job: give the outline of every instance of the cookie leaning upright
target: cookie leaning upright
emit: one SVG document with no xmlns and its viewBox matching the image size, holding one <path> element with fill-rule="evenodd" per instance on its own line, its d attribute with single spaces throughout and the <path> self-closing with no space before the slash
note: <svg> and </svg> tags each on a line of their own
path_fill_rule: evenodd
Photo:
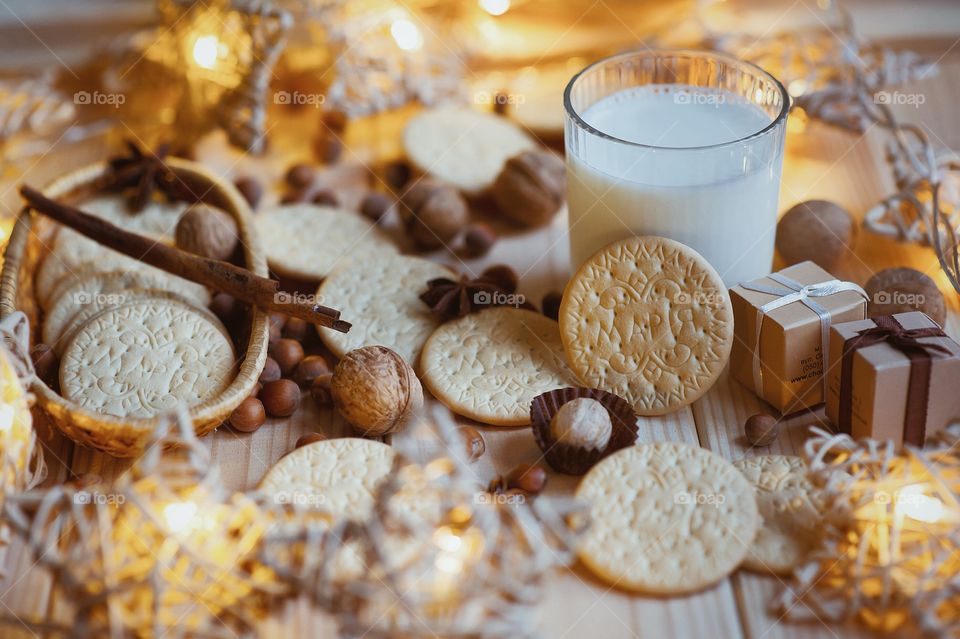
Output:
<svg viewBox="0 0 960 639">
<path fill-rule="evenodd" d="M 478 195 L 490 187 L 508 159 L 524 151 L 536 148 L 536 143 L 519 127 L 502 117 L 469 109 L 445 107 L 427 110 L 411 119 L 403 132 L 403 147 L 409 160 L 417 169 L 452 185 L 468 195 Z"/>
<path fill-rule="evenodd" d="M 808 478 L 808 467 L 801 457 L 780 455 L 762 455 L 739 460 L 733 464 L 748 480 L 755 489 L 759 512 L 762 518 L 762 524 L 743 563 L 744 567 L 755 571 L 779 574 L 788 574 L 804 561 L 816 544 L 822 519 L 822 501 L 817 491 Z"/>
<path fill-rule="evenodd" d="M 334 269 L 347 263 L 379 259 L 384 254 L 397 252 L 394 243 L 367 218 L 348 210 L 310 204 L 291 204 L 258 214 L 254 220 L 271 269 L 283 276 L 310 281 L 320 281 Z"/>
<path fill-rule="evenodd" d="M 743 560 L 761 522 L 753 488 L 740 472 L 719 455 L 701 448 L 673 442 L 662 442 L 626 448 L 602 460 L 586 474 L 575 496 L 589 505 L 591 522 L 578 547 L 579 557 L 594 573 L 615 587 L 643 593 L 662 595 L 686 594 L 708 587 L 730 574 Z"/>
<path fill-rule="evenodd" d="M 728 361 L 733 339 L 733 316 L 729 295 L 720 276 L 702 256 L 681 243 L 661 237 L 645 236 L 629 238 L 609 245 L 584 262 L 567 285 L 559 313 L 561 335 L 569 365 L 584 385 L 609 391 L 626 398 L 640 415 L 662 415 L 694 402 L 712 386 Z"/>
</svg>

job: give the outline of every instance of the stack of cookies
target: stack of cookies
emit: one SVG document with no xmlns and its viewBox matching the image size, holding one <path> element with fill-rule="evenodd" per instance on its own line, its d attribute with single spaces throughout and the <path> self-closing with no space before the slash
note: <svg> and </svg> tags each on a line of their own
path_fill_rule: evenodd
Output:
<svg viewBox="0 0 960 639">
<path fill-rule="evenodd" d="M 60 359 L 58 378 L 46 381 L 59 386 L 62 396 L 88 410 L 117 417 L 146 418 L 174 408 L 179 402 L 193 406 L 222 391 L 231 382 L 236 361 L 230 337 L 221 322 L 206 309 L 211 295 L 205 287 L 167 273 L 109 249 L 67 228 L 57 227 L 35 278 L 36 296 L 42 312 L 42 340 Z M 124 198 L 107 194 L 80 204 L 83 210 L 131 231 L 156 238 L 157 242 L 171 243 L 175 227 L 188 205 L 182 203 L 151 202 L 139 213 L 129 213 Z"/>
</svg>

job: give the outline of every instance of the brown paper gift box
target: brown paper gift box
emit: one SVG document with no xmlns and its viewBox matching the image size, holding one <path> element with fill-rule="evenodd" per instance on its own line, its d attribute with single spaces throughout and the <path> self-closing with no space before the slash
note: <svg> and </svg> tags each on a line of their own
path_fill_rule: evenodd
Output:
<svg viewBox="0 0 960 639">
<path fill-rule="evenodd" d="M 735 338 L 730 358 L 730 369 L 733 377 L 785 414 L 816 406 L 824 401 L 823 388 L 822 334 L 819 316 L 815 311 L 799 301 L 768 312 L 763 318 L 759 352 L 760 356 L 762 388 L 756 388 L 753 371 L 758 308 L 778 298 L 778 296 L 747 289 L 739 285 L 730 290 L 734 314 Z M 830 313 L 831 324 L 862 319 L 866 316 L 866 299 L 857 291 L 845 291 L 813 299 Z M 809 260 L 778 272 L 806 286 L 835 279 L 832 275 Z M 753 282 L 782 289 L 780 283 L 767 277 Z"/>
<path fill-rule="evenodd" d="M 869 438 L 880 440 L 893 440 L 898 447 L 902 445 L 907 407 L 909 377 L 912 363 L 907 355 L 888 343 L 882 342 L 857 349 L 852 356 L 852 381 L 851 385 L 852 407 L 849 433 L 854 439 Z M 927 412 L 924 428 L 927 436 L 940 431 L 953 422 L 960 419 L 960 345 L 949 337 L 920 337 L 917 341 L 927 344 L 938 344 L 951 354 L 933 353 L 931 357 Z M 826 415 L 835 426 L 840 426 L 841 383 L 843 344 L 862 330 L 877 327 L 873 319 L 832 325 L 831 329 L 830 362 L 827 378 Z M 940 328 L 922 312 L 909 312 L 892 316 L 905 329 Z"/>
</svg>

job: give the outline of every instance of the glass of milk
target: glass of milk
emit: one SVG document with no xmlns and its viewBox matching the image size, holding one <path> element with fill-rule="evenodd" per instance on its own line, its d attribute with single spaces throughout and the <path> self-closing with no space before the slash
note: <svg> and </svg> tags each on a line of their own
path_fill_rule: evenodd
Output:
<svg viewBox="0 0 960 639">
<path fill-rule="evenodd" d="M 625 52 L 587 66 L 569 82 L 564 97 L 571 265 L 575 268 L 606 244 L 633 235 L 661 235 L 693 247 L 713 265 L 728 286 L 767 275 L 772 267 L 778 199 L 789 96 L 779 81 L 756 66 L 719 53 L 694 51 Z"/>
</svg>

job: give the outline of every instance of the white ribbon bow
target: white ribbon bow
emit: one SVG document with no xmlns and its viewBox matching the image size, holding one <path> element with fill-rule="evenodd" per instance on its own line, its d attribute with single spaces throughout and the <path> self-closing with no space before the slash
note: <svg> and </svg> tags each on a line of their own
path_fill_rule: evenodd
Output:
<svg viewBox="0 0 960 639">
<path fill-rule="evenodd" d="M 760 351 L 761 330 L 764 316 L 775 310 L 793 303 L 800 302 L 815 312 L 819 318 L 821 330 L 821 343 L 822 363 L 825 368 L 828 360 L 830 312 L 812 298 L 829 296 L 846 291 L 855 291 L 868 301 L 868 294 L 857 284 L 835 279 L 808 285 L 804 285 L 779 273 L 773 273 L 766 277 L 782 285 L 782 287 L 772 286 L 757 282 L 741 283 L 742 288 L 771 295 L 775 295 L 779 297 L 757 308 L 755 340 L 752 363 L 755 392 L 762 396 L 763 384 Z"/>
</svg>

